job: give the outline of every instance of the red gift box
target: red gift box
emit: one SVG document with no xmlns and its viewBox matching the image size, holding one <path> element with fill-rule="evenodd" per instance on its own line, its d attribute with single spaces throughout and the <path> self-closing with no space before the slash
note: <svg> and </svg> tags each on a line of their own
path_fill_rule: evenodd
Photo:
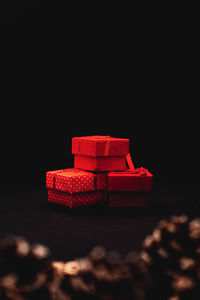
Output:
<svg viewBox="0 0 200 300">
<path fill-rule="evenodd" d="M 148 192 L 143 192 L 145 193 L 139 192 L 109 192 L 109 199 L 108 203 L 109 207 L 149 207 L 150 205 L 150 196 Z"/>
<path fill-rule="evenodd" d="M 68 206 L 72 208 L 73 207 L 84 206 L 93 204 L 104 201 L 103 200 L 104 195 L 103 191 L 91 192 L 87 192 L 74 194 L 70 194 L 65 192 L 58 191 L 50 189 L 48 189 L 48 201 L 51 202 L 59 204 Z"/>
<path fill-rule="evenodd" d="M 46 187 L 52 189 L 69 193 L 71 194 L 76 193 L 101 190 L 105 189 L 107 185 L 107 173 L 94 173 L 76 169 L 74 168 L 68 168 L 70 169 L 58 170 L 46 172 Z"/>
<path fill-rule="evenodd" d="M 129 139 L 120 138 L 116 138 L 108 136 L 84 136 L 82 137 L 76 137 L 72 138 L 72 154 L 76 154 L 90 156 L 96 157 L 109 156 L 124 156 L 128 154 L 129 152 Z"/>
<path fill-rule="evenodd" d="M 85 136 L 83 137 L 76 137 L 72 138 L 72 154 L 74 154 L 74 167 L 80 169 L 91 171 L 120 171 L 125 170 L 126 166 L 126 156 L 129 151 L 129 139 L 117 138 L 112 137 L 108 136 Z"/>
<path fill-rule="evenodd" d="M 141 168 L 133 169 L 129 169 L 123 172 L 109 172 L 108 175 L 108 190 L 111 191 L 124 191 L 145 192 L 150 192 L 152 187 L 153 175 L 146 169 L 142 167 Z"/>
<path fill-rule="evenodd" d="M 136 207 L 150 207 L 150 192 L 152 188 L 153 175 L 146 169 L 142 167 L 135 169 L 129 154 L 127 157 L 127 162 L 130 168 L 123 172 L 108 172 L 108 203 L 109 207 L 127 207 L 131 206 Z"/>
<path fill-rule="evenodd" d="M 68 169 L 58 170 L 46 172 L 46 186 L 48 190 L 48 201 L 65 205 L 71 207 L 81 206 L 103 201 L 104 197 L 103 191 L 107 186 L 107 173 L 94 173 L 76 169 L 74 168 L 70 168 Z"/>
</svg>

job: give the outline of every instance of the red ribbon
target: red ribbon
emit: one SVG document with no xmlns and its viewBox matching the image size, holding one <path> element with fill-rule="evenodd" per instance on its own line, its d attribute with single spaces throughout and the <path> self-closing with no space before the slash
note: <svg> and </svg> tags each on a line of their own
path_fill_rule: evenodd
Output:
<svg viewBox="0 0 200 300">
<path fill-rule="evenodd" d="M 108 136 L 102 136 L 98 135 L 94 136 L 96 135 L 92 136 L 89 136 L 93 139 L 100 140 L 105 140 L 106 144 L 105 145 L 104 156 L 108 156 L 109 150 L 110 148 L 111 136 L 107 135 Z M 88 137 L 83 137 L 86 138 Z"/>
<path fill-rule="evenodd" d="M 80 138 L 83 139 L 89 139 L 87 138 L 91 139 L 100 140 L 105 140 L 106 144 L 105 145 L 104 156 L 108 156 L 110 147 L 111 138 L 112 137 L 108 135 L 106 136 L 95 135 L 91 136 L 84 136 Z M 78 145 L 78 151 L 80 154 L 80 147 L 81 139 Z"/>
<path fill-rule="evenodd" d="M 129 168 L 129 170 L 135 170 L 134 163 L 133 165 L 132 159 L 130 154 L 129 152 L 126 156 L 126 160 Z"/>
<path fill-rule="evenodd" d="M 109 136 L 108 139 L 107 138 L 104 152 L 104 156 L 108 156 L 109 151 L 110 147 L 111 138 Z"/>
<path fill-rule="evenodd" d="M 138 178 L 141 191 L 143 191 L 143 182 L 142 177 L 148 176 L 147 175 L 147 171 L 146 169 L 142 167 L 138 168 L 135 168 L 133 163 L 132 160 L 130 153 L 128 153 L 126 157 L 126 159 L 129 169 L 125 170 L 130 174 L 138 174 L 139 176 Z M 122 173 L 124 174 L 125 173 L 121 172 Z"/>
<path fill-rule="evenodd" d="M 141 176 L 147 176 L 147 170 L 145 168 L 141 167 L 139 168 L 137 168 L 133 170 L 129 169 L 125 170 L 128 172 L 134 174 L 139 174 Z"/>
</svg>

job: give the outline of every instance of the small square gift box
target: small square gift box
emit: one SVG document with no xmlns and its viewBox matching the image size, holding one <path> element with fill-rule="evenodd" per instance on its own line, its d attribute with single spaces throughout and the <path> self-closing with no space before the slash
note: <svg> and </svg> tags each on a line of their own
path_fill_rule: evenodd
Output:
<svg viewBox="0 0 200 300">
<path fill-rule="evenodd" d="M 149 200 L 150 192 L 152 188 L 153 175 L 146 169 L 142 167 L 135 169 L 133 165 L 131 169 L 128 169 L 123 172 L 108 172 L 108 202 L 110 207 L 119 206 L 149 206 L 150 204 Z M 130 166 L 130 161 L 128 163 Z"/>
<path fill-rule="evenodd" d="M 122 172 L 109 172 L 108 175 L 108 190 L 111 191 L 124 191 L 145 192 L 150 192 L 152 188 L 152 184 L 153 176 L 148 170 L 142 167 L 134 169 L 127 169 L 126 171 Z"/>
<path fill-rule="evenodd" d="M 72 154 L 74 154 L 74 167 L 80 169 L 91 171 L 121 171 L 126 169 L 126 156 L 129 152 L 129 139 L 120 138 L 116 138 L 108 136 L 85 136 L 81 137 L 76 137 L 72 138 Z"/>
<path fill-rule="evenodd" d="M 48 201 L 63 204 L 72 207 L 86 205 L 98 202 L 103 200 L 103 191 L 107 186 L 107 173 L 94 173 L 76 169 L 74 168 L 68 168 L 70 169 L 58 170 L 46 172 L 46 186 L 48 190 Z"/>
</svg>

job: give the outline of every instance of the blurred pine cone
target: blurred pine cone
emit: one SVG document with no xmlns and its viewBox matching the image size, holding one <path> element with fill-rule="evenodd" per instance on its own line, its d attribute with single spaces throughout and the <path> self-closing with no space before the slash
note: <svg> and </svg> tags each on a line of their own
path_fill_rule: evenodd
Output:
<svg viewBox="0 0 200 300">
<path fill-rule="evenodd" d="M 44 246 L 39 244 L 31 245 L 23 238 L 19 237 L 11 237 L 2 241 L 0 245 L 0 299 L 24 300 L 25 299 L 53 299 L 54 295 L 54 292 L 59 284 L 60 277 L 57 273 L 56 270 L 51 267 L 49 260 L 49 250 Z"/>
<path fill-rule="evenodd" d="M 151 235 L 147 236 L 142 247 L 141 257 L 147 264 L 152 282 L 152 288 L 149 293 L 149 299 L 170 300 L 200 300 L 200 218 L 189 222 L 187 217 L 183 215 L 184 216 L 173 216 L 168 220 L 164 220 L 160 222 Z"/>
<path fill-rule="evenodd" d="M 60 292 L 68 297 L 67 299 L 72 300 L 76 299 L 77 300 L 83 299 L 90 300 L 115 300 L 124 300 L 128 299 L 135 300 L 145 300 L 145 288 L 148 281 L 145 265 L 136 253 L 129 253 L 123 261 L 117 252 L 107 252 L 103 247 L 95 247 L 87 257 L 72 262 L 64 263 L 54 263 L 54 267 L 61 270 L 63 274 L 63 280 L 60 288 Z"/>
</svg>

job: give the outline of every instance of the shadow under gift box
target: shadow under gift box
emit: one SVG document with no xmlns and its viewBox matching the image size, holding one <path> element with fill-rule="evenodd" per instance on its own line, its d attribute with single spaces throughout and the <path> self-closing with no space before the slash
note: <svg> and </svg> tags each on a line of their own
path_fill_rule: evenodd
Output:
<svg viewBox="0 0 200 300">
<path fill-rule="evenodd" d="M 80 169 L 91 171 L 121 171 L 126 169 L 126 156 L 129 152 L 129 139 L 117 138 L 112 137 L 108 136 L 86 136 L 82 137 L 76 137 L 72 138 L 72 154 L 74 154 L 74 167 Z"/>
<path fill-rule="evenodd" d="M 93 204 L 101 202 L 105 201 L 104 200 L 104 195 L 103 191 L 91 192 L 84 192 L 75 194 L 65 193 L 67 192 L 62 192 L 50 189 L 48 189 L 48 201 L 51 202 L 67 206 L 72 207 L 70 208 L 84 206 Z"/>
<path fill-rule="evenodd" d="M 71 207 L 82 206 L 102 201 L 104 201 L 104 195 L 103 191 L 107 186 L 107 173 L 94 173 L 76 169 L 74 168 L 68 168 L 70 169 L 58 170 L 46 172 L 46 186 L 48 190 L 48 201 L 62 204 Z"/>
<path fill-rule="evenodd" d="M 125 206 L 150 206 L 150 193 L 152 188 L 153 176 L 148 170 L 141 167 L 137 169 L 131 170 L 129 169 L 123 172 L 108 172 L 108 203 L 109 207 L 120 206 L 120 207 Z"/>
</svg>

